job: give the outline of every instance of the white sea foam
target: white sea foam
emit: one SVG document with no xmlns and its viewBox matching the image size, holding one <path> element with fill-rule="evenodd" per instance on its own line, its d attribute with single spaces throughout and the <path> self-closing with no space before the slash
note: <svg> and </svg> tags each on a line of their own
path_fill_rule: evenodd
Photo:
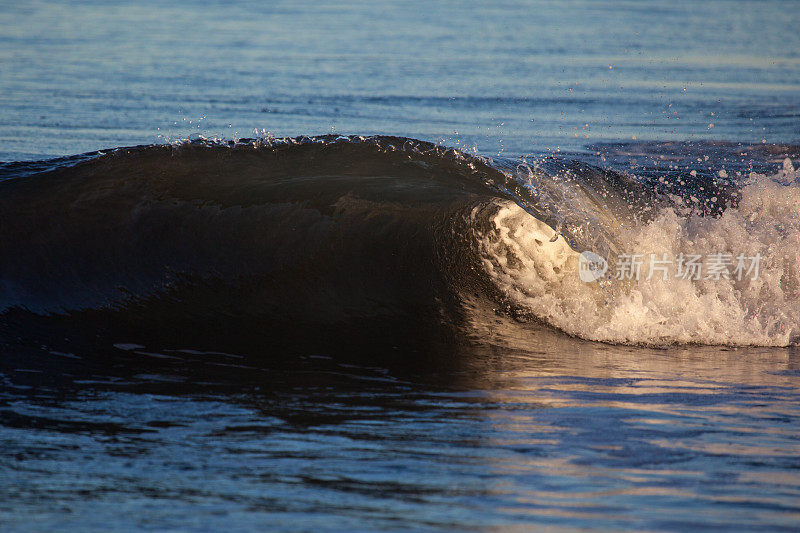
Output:
<svg viewBox="0 0 800 533">
<path fill-rule="evenodd" d="M 602 282 L 585 283 L 578 274 L 578 253 L 560 239 L 550 243 L 554 231 L 512 203 L 503 204 L 494 218 L 494 228 L 479 238 L 485 269 L 515 309 L 531 314 L 566 332 L 586 339 L 616 343 L 651 344 L 683 343 L 784 346 L 800 342 L 800 174 L 787 158 L 780 172 L 771 176 L 751 174 L 742 190 L 739 206 L 725 211 L 721 217 L 681 216 L 671 208 L 664 208 L 648 224 L 620 229 L 619 241 L 628 253 L 645 254 L 640 280 L 616 280 L 613 267 Z M 705 257 L 718 253 L 761 257 L 757 279 L 752 273 L 739 279 L 680 279 L 671 270 L 666 280 L 658 273 L 647 281 L 650 253 L 676 258 L 680 255 L 696 254 Z"/>
</svg>

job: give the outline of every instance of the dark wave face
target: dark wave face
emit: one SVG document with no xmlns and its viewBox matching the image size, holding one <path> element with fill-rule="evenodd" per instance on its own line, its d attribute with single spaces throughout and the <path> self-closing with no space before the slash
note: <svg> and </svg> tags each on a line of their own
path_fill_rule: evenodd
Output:
<svg viewBox="0 0 800 533">
<path fill-rule="evenodd" d="M 493 161 L 407 138 L 327 136 L 262 142 L 204 143 L 126 148 L 45 162 L 5 164 L 0 185 L 0 244 L 4 260 L 0 265 L 0 308 L 7 329 L 33 319 L 132 336 L 155 335 L 174 343 L 188 335 L 217 347 L 248 339 L 275 346 L 318 345 L 371 339 L 389 347 L 477 334 L 476 324 L 496 309 L 525 321 L 541 321 L 583 338 L 625 343 L 789 344 L 798 337 L 797 280 L 781 275 L 768 291 L 731 282 L 723 287 L 651 283 L 642 289 L 610 278 L 587 284 L 577 276 L 578 253 L 587 249 L 613 260 L 633 245 L 678 253 L 702 240 L 723 247 L 737 245 L 734 229 L 752 235 L 747 253 L 796 238 L 792 231 L 776 237 L 773 223 L 749 220 L 747 187 L 740 190 L 727 180 L 711 178 L 676 187 L 674 182 L 607 171 L 584 163 L 548 158 L 534 162 Z M 764 178 L 757 184 L 762 200 L 798 195 L 796 184 Z M 682 315 L 711 313 L 720 302 L 746 311 L 709 322 L 685 321 Z M 769 256 L 765 267 L 798 263 L 797 251 Z M 663 296 L 671 292 L 688 304 L 682 310 Z M 679 236 L 675 242 L 657 242 L 664 230 Z M 783 301 L 771 306 L 778 292 Z"/>
<path fill-rule="evenodd" d="M 480 161 L 404 139 L 385 138 L 365 140 L 320 138 L 281 142 L 271 146 L 195 144 L 133 148 L 57 161 L 48 168 L 35 164 L 12 167 L 1 184 L 0 215 L 3 221 L 1 240 L 6 260 L 0 268 L 3 289 L 0 305 L 10 315 L 60 315 L 62 321 L 97 324 L 116 331 L 158 333 L 174 343 L 182 331 L 208 332 L 216 343 L 253 336 L 277 345 L 308 341 L 328 345 L 334 337 L 380 337 L 390 344 L 431 331 L 446 331 L 461 322 L 461 293 L 486 293 L 476 272 L 475 247 L 466 239 L 473 210 L 485 210 L 484 221 L 490 215 L 492 198 L 499 196 L 487 184 L 504 181 L 504 175 Z"/>
</svg>

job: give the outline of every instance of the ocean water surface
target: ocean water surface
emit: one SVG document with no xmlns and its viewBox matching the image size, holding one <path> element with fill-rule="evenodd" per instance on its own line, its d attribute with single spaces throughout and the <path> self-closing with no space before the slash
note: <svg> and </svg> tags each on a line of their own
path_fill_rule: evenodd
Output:
<svg viewBox="0 0 800 533">
<path fill-rule="evenodd" d="M 693 529 L 796 531 L 800 522 L 800 9 L 795 2 L 459 2 L 104 2 L 63 0 L 0 4 L 0 528 L 11 530 L 387 530 L 580 529 L 678 531 Z"/>
</svg>

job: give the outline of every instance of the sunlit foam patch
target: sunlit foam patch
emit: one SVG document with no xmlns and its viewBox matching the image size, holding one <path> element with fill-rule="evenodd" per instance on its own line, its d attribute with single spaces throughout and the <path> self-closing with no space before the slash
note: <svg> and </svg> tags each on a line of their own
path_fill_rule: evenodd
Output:
<svg viewBox="0 0 800 533">
<path fill-rule="evenodd" d="M 586 339 L 614 343 L 660 345 L 676 343 L 775 346 L 800 345 L 800 173 L 790 161 L 776 175 L 750 174 L 741 184 L 738 203 L 725 209 L 719 216 L 705 216 L 668 205 L 661 207 L 647 220 L 621 224 L 614 235 L 622 253 L 608 257 L 608 269 L 600 276 L 604 263 L 588 253 L 578 253 L 562 238 L 551 241 L 554 230 L 515 204 L 504 204 L 495 217 L 492 230 L 480 235 L 484 269 L 514 308 L 522 309 L 541 320 L 572 335 Z M 695 257 L 707 258 L 731 256 L 730 274 L 717 276 L 703 267 L 703 275 L 680 276 L 677 268 L 664 274 L 656 267 L 650 275 L 651 259 Z M 758 272 L 736 274 L 737 257 L 758 261 Z M 636 274 L 633 263 L 621 263 L 625 255 L 632 261 L 635 254 L 640 256 L 642 275 Z"/>
<path fill-rule="evenodd" d="M 608 269 L 608 263 L 605 258 L 591 251 L 583 251 L 578 258 L 578 275 L 582 281 L 588 283 L 596 281 L 602 278 Z"/>
</svg>

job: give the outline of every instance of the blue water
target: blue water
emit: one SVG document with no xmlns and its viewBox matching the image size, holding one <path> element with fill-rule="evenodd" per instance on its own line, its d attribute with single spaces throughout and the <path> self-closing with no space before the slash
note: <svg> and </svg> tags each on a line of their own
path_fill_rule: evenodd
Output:
<svg viewBox="0 0 800 533">
<path fill-rule="evenodd" d="M 7 530 L 330 530 L 421 529 L 798 530 L 800 519 L 800 353 L 797 348 L 680 346 L 645 348 L 591 343 L 539 325 L 514 346 L 464 347 L 435 361 L 412 354 L 359 354 L 350 358 L 314 351 L 278 364 L 235 353 L 201 353 L 190 330 L 178 346 L 134 346 L 130 338 L 115 339 L 98 352 L 60 337 L 57 349 L 50 338 L 0 316 L 0 528 Z M 773 168 L 800 143 L 800 6 L 793 1 L 493 2 L 480 5 L 457 2 L 50 2 L 0 3 L 0 162 L 35 160 L 107 148 L 190 139 L 312 135 L 328 133 L 397 135 L 432 141 L 486 156 L 533 157 L 557 152 L 603 164 L 610 145 L 621 168 L 653 165 L 667 154 L 716 169 L 740 147 L 763 146 L 750 164 Z M 520 335 L 509 320 L 498 315 L 492 334 Z"/>
<path fill-rule="evenodd" d="M 184 138 L 190 135 L 251 137 L 255 128 L 278 136 L 328 133 L 393 134 L 475 148 L 484 153 L 508 152 L 516 154 L 582 147 L 587 143 L 612 140 L 725 140 L 754 143 L 799 141 L 800 60 L 799 9 L 793 1 L 545 2 L 462 3 L 458 2 L 234 2 L 32 2 L 0 5 L 0 95 L 0 161 L 70 154 L 102 148 Z"/>
</svg>

